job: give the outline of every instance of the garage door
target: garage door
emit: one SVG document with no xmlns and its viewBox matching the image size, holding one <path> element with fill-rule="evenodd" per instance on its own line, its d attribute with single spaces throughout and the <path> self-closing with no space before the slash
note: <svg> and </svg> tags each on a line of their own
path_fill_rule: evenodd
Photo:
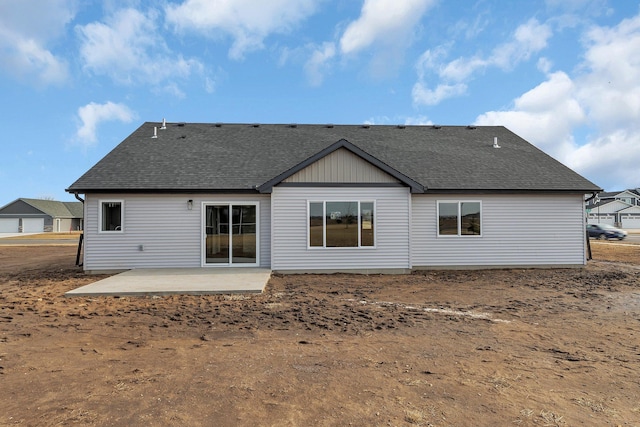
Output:
<svg viewBox="0 0 640 427">
<path fill-rule="evenodd" d="M 603 216 L 598 217 L 594 215 L 589 215 L 588 218 L 588 223 L 591 224 L 605 224 L 614 225 L 615 223 L 615 218 L 613 215 L 609 215 Z"/>
<path fill-rule="evenodd" d="M 621 225 L 623 229 L 640 229 L 640 217 L 636 216 L 626 216 L 622 215 L 621 218 Z"/>
<path fill-rule="evenodd" d="M 29 219 L 22 218 L 22 233 L 40 233 L 44 231 L 44 218 L 27 218 Z"/>
<path fill-rule="evenodd" d="M 0 233 L 15 233 L 19 232 L 19 223 L 17 218 L 1 218 L 0 221 Z"/>
</svg>

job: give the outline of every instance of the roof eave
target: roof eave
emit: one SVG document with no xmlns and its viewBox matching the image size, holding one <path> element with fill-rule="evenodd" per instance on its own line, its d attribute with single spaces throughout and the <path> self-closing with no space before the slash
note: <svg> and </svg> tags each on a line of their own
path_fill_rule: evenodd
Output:
<svg viewBox="0 0 640 427">
<path fill-rule="evenodd" d="M 429 188 L 424 191 L 425 194 L 462 194 L 466 193 L 471 194 L 473 193 L 478 194 L 486 194 L 490 193 L 494 194 L 499 193 L 506 194 L 529 193 L 542 193 L 589 194 L 601 191 L 601 190 L 592 188 L 588 189 L 579 188 L 573 189 L 564 189 L 526 188 L 495 189 L 487 188 L 476 188 L 478 189 L 470 188 L 465 189 L 455 188 Z"/>
<path fill-rule="evenodd" d="M 118 188 L 69 188 L 64 191 L 73 194 L 139 194 L 144 193 L 167 194 L 210 194 L 214 193 L 227 194 L 241 193 L 246 194 L 252 194 L 259 193 L 257 189 L 253 188 L 227 189 L 201 188 Z"/>
</svg>

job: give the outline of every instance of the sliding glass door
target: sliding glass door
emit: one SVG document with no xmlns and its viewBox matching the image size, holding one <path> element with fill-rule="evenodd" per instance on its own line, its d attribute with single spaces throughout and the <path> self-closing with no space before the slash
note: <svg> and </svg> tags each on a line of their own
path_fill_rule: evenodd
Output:
<svg viewBox="0 0 640 427">
<path fill-rule="evenodd" d="M 258 264 L 258 243 L 257 204 L 241 203 L 243 204 L 204 204 L 204 227 L 205 231 L 204 252 L 204 262 L 208 265 L 215 265 L 254 266 Z"/>
</svg>

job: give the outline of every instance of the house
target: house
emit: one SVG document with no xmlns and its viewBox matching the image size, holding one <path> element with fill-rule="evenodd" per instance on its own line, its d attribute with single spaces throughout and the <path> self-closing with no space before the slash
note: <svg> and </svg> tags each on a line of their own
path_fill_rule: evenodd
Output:
<svg viewBox="0 0 640 427">
<path fill-rule="evenodd" d="M 53 231 L 58 232 L 81 230 L 83 225 L 83 206 L 81 202 L 64 202 L 49 200 L 24 198 L 20 198 L 0 208 L 0 233 L 34 233 L 49 232 Z"/>
<path fill-rule="evenodd" d="M 600 188 L 501 126 L 427 126 L 227 124 L 165 123 L 144 123 L 65 191 L 85 196 L 84 269 L 91 272 L 164 267 L 265 267 L 277 272 L 406 272 L 422 268 L 463 268 L 563 266 L 584 266 L 586 249 L 584 194 L 595 194 Z"/>
<path fill-rule="evenodd" d="M 640 189 L 628 189 L 623 191 L 611 192 L 603 192 L 598 195 L 598 198 L 587 204 L 587 219 L 589 224 L 607 224 L 616 226 L 627 229 L 640 229 Z"/>
</svg>

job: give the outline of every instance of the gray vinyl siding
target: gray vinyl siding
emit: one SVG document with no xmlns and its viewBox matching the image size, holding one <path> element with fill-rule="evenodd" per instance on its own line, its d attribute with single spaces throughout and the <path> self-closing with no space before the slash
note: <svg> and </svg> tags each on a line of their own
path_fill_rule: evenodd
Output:
<svg viewBox="0 0 640 427">
<path fill-rule="evenodd" d="M 317 183 L 398 183 L 398 180 L 365 160 L 344 148 L 342 148 L 329 154 L 289 177 L 282 182 L 308 183 L 310 182 Z"/>
<path fill-rule="evenodd" d="M 582 195 L 546 195 L 514 195 L 450 196 L 414 195 L 412 201 L 412 264 L 414 268 L 448 266 L 529 266 L 582 265 L 586 264 L 585 253 L 584 204 Z M 437 236 L 437 204 L 438 200 L 478 200 L 482 202 L 482 236 Z"/>
<path fill-rule="evenodd" d="M 316 187 L 274 187 L 272 195 L 272 267 L 273 271 L 359 270 L 409 269 L 409 232 L 410 194 L 408 188 L 403 187 L 385 188 L 354 188 L 344 187 L 338 188 Z M 308 201 L 344 201 L 346 200 L 375 201 L 374 221 L 376 246 L 372 248 L 308 248 L 308 214 L 307 205 Z"/>
<path fill-rule="evenodd" d="M 218 202 L 222 203 L 239 201 L 252 202 L 259 202 L 260 218 L 260 267 L 269 268 L 270 258 L 270 199 L 268 195 L 134 195 L 112 194 L 106 195 L 90 194 L 85 197 L 84 269 L 89 271 L 133 269 L 138 268 L 172 268 L 201 267 L 202 253 L 202 226 L 201 207 L 203 202 Z M 98 231 L 98 208 L 99 200 L 122 200 L 124 204 L 122 233 L 107 233 Z M 186 209 L 188 199 L 193 199 L 193 210 Z M 140 245 L 144 247 L 141 252 Z"/>
<path fill-rule="evenodd" d="M 591 209 L 591 213 L 603 214 L 607 213 L 611 214 L 616 213 L 623 209 L 631 207 L 630 205 L 624 202 L 616 200 L 616 201 L 609 202 L 597 207 Z"/>
</svg>

